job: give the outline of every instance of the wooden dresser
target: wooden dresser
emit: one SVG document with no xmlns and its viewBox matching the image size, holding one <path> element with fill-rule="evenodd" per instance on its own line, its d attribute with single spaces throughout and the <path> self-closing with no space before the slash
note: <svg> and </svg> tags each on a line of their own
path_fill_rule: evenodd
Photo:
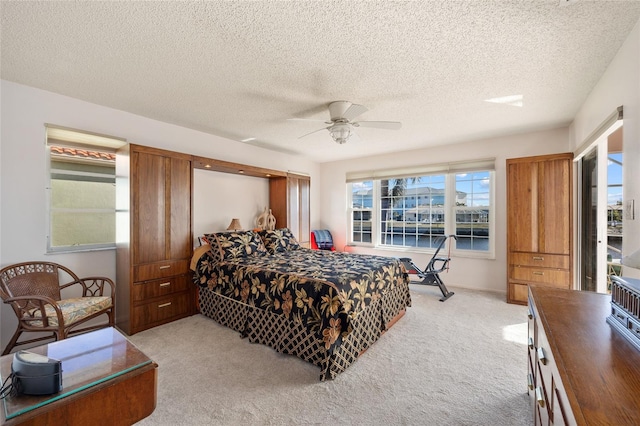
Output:
<svg viewBox="0 0 640 426">
<path fill-rule="evenodd" d="M 507 260 L 508 266 L 507 299 L 509 303 L 527 304 L 527 285 L 534 284 L 570 289 L 573 281 L 572 274 L 572 163 L 573 153 L 549 155 L 510 159 L 506 161 L 507 173 Z"/>
<path fill-rule="evenodd" d="M 529 310 L 528 323 L 528 391 L 533 406 L 534 425 L 640 425 L 640 352 L 605 321 L 611 313 L 610 296 L 596 293 L 560 289 L 531 285 L 528 291 Z"/>
<path fill-rule="evenodd" d="M 130 335 L 149 328 L 181 318 L 195 313 L 195 287 L 192 283 L 189 267 L 192 249 L 191 212 L 192 177 L 191 156 L 183 154 L 130 144 L 128 153 L 120 150 L 116 164 L 118 201 L 117 212 L 117 298 L 116 323 L 121 330 Z"/>
</svg>

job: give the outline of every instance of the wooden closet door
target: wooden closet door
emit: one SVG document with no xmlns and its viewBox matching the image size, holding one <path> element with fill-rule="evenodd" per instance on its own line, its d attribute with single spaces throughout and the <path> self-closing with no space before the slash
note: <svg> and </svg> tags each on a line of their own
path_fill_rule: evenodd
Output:
<svg viewBox="0 0 640 426">
<path fill-rule="evenodd" d="M 539 234 L 540 246 L 540 252 L 547 253 L 569 255 L 571 239 L 571 188 L 570 173 L 571 161 L 566 159 L 557 159 L 539 163 L 541 180 L 539 189 L 540 205 L 540 230 Z"/>
<path fill-rule="evenodd" d="M 507 199 L 508 203 L 509 251 L 514 252 L 538 252 L 539 247 L 538 232 L 539 223 L 538 218 L 538 162 L 515 162 L 508 164 L 508 190 Z"/>
<path fill-rule="evenodd" d="M 190 258 L 191 254 L 191 201 L 192 181 L 191 177 L 192 173 L 190 161 L 178 158 L 170 158 L 170 182 L 168 186 L 170 193 L 167 198 L 169 205 L 169 227 L 168 231 L 169 235 L 169 243 L 167 246 L 167 259 L 177 259 Z"/>
<path fill-rule="evenodd" d="M 166 251 L 166 231 L 167 226 L 165 211 L 166 207 L 165 200 L 166 162 L 164 156 L 135 152 L 132 155 L 132 172 L 131 177 L 132 181 L 133 247 L 133 264 L 140 264 L 161 261 L 165 259 Z"/>
</svg>

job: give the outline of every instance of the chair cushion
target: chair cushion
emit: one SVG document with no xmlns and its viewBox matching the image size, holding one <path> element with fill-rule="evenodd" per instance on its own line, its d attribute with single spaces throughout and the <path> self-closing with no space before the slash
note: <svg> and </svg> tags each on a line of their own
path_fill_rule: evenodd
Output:
<svg viewBox="0 0 640 426">
<path fill-rule="evenodd" d="M 66 299 L 55 302 L 62 311 L 65 326 L 69 326 L 96 313 L 104 310 L 112 306 L 112 302 L 111 297 L 101 296 L 97 297 L 82 297 Z M 45 310 L 50 326 L 58 326 L 58 319 L 54 309 L 51 305 L 46 305 Z M 28 321 L 31 326 L 42 326 L 42 321 Z M 41 312 L 38 310 L 31 311 L 34 318 L 41 317 Z"/>
<path fill-rule="evenodd" d="M 327 230 L 314 230 L 312 232 L 314 236 L 318 249 L 323 250 L 331 250 L 334 246 L 331 233 Z"/>
</svg>

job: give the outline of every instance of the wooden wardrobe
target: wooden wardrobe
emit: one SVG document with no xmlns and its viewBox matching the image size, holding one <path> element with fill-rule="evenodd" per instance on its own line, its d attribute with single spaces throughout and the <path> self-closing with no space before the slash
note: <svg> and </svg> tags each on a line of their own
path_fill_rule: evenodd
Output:
<svg viewBox="0 0 640 426">
<path fill-rule="evenodd" d="M 527 304 L 528 296 L 528 284 L 532 283 L 552 287 L 570 289 L 573 283 L 572 228 L 572 166 L 573 153 L 558 154 L 508 159 L 506 163 L 507 175 L 507 258 L 508 268 L 507 299 L 508 303 Z"/>
<path fill-rule="evenodd" d="M 129 145 L 129 153 L 121 152 L 116 166 L 119 203 L 117 207 L 118 232 L 117 251 L 117 297 L 116 324 L 121 330 L 130 335 L 149 328 L 191 315 L 195 312 L 195 287 L 192 282 L 189 266 L 192 253 L 191 211 L 192 177 L 191 156 L 184 154 L 135 145 Z"/>
</svg>

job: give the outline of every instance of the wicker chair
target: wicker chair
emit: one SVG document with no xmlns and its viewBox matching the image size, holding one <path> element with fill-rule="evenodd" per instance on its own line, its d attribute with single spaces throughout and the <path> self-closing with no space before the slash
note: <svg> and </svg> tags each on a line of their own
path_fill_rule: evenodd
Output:
<svg viewBox="0 0 640 426">
<path fill-rule="evenodd" d="M 12 307 L 18 319 L 18 326 L 12 338 L 4 350 L 3 355 L 9 354 L 15 346 L 32 343 L 47 339 L 62 340 L 73 334 L 84 332 L 114 325 L 115 295 L 115 284 L 111 279 L 104 277 L 94 277 L 80 278 L 69 269 L 56 263 L 35 261 L 10 265 L 0 270 L 0 298 Z M 82 296 L 64 299 L 61 298 L 61 290 L 78 285 L 82 288 Z M 48 332 L 52 335 L 17 342 L 23 332 Z M 105 313 L 108 317 L 108 323 L 77 328 L 82 324 Z M 109 283 L 109 289 L 105 290 L 105 283 Z"/>
</svg>

